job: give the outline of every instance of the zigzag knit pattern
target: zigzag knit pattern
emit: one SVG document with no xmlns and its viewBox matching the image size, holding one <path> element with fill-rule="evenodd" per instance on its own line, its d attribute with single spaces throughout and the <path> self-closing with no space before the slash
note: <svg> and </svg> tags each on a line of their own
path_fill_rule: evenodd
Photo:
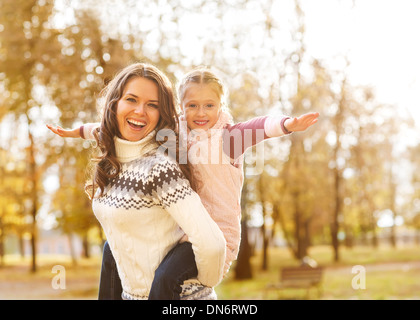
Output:
<svg viewBox="0 0 420 320">
<path fill-rule="evenodd" d="M 184 176 L 175 160 L 159 152 L 153 142 L 153 132 L 139 141 L 130 141 L 114 138 L 117 157 L 121 164 L 121 169 L 117 176 L 109 183 L 102 196 L 93 200 L 93 210 L 107 237 L 111 250 L 116 262 L 125 298 L 138 299 L 147 298 L 154 278 L 155 271 L 163 259 L 186 233 L 192 244 L 198 271 L 197 282 L 213 287 L 221 280 L 225 258 L 226 244 L 219 227 L 211 218 L 195 192 L 191 189 L 188 181 Z"/>
<path fill-rule="evenodd" d="M 117 208 L 124 208 L 128 210 L 135 209 L 150 208 L 154 206 L 159 206 L 164 209 L 191 194 L 191 189 L 188 182 L 182 174 L 177 165 L 165 156 L 157 154 L 153 154 L 127 163 L 123 163 L 119 175 L 110 182 L 109 187 L 105 188 L 104 196 L 96 200 L 100 203 Z"/>
</svg>

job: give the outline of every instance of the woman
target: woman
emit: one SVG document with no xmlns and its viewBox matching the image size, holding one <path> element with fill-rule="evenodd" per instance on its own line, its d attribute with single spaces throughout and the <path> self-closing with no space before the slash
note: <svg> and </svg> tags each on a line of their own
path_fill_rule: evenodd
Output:
<svg viewBox="0 0 420 320">
<path fill-rule="evenodd" d="M 190 186 L 194 184 L 188 165 L 179 165 L 176 160 L 157 151 L 163 142 L 156 139 L 157 132 L 162 129 L 169 129 L 175 132 L 178 120 L 171 83 L 156 67 L 146 64 L 138 63 L 129 66 L 120 72 L 107 86 L 101 124 L 94 135 L 101 153 L 96 159 L 92 183 L 90 187 L 93 203 L 93 210 L 103 228 L 116 263 L 123 291 L 122 295 L 123 299 L 147 299 L 156 269 L 164 258 L 185 234 L 189 240 L 182 245 L 192 246 L 198 273 L 197 279 L 183 285 L 181 295 L 182 299 L 215 299 L 215 294 L 212 288 L 222 280 L 225 255 L 225 241 L 222 233 L 214 221 L 210 218 L 199 197 Z"/>
</svg>

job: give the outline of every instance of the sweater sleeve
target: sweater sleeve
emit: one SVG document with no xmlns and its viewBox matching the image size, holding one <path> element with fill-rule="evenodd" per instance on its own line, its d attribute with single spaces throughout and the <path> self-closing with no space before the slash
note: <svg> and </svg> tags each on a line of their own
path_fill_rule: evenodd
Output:
<svg viewBox="0 0 420 320">
<path fill-rule="evenodd" d="M 80 132 L 81 138 L 88 140 L 94 140 L 94 137 L 93 132 L 96 128 L 100 127 L 100 123 L 86 123 L 80 127 Z"/>
<path fill-rule="evenodd" d="M 222 280 L 226 249 L 226 243 L 223 235 L 220 229 L 208 213 L 202 203 L 199 196 L 191 188 L 189 183 L 180 170 L 177 164 L 169 160 L 163 161 L 156 165 L 152 169 L 156 195 L 162 207 L 167 211 L 186 234 L 189 240 L 192 244 L 198 271 L 197 279 L 204 285 L 211 287 L 215 286 Z"/>
<path fill-rule="evenodd" d="M 264 140 L 275 137 L 279 137 L 287 134 L 283 129 L 281 125 L 281 120 L 287 116 L 279 115 L 273 116 L 263 116 L 254 118 L 244 122 L 240 122 L 233 125 L 229 125 L 224 132 L 223 141 L 223 149 L 226 154 L 230 156 L 231 159 L 236 159 L 244 153 L 248 148 L 253 146 Z"/>
</svg>

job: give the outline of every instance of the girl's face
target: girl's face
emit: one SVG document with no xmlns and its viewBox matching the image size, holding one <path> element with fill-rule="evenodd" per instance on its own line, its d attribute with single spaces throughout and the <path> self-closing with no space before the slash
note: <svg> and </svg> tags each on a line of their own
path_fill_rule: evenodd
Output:
<svg viewBox="0 0 420 320">
<path fill-rule="evenodd" d="M 117 105 L 117 113 L 118 127 L 123 139 L 130 141 L 139 141 L 152 131 L 154 130 L 158 123 L 160 118 L 158 95 L 158 87 L 154 82 L 148 79 L 140 77 L 136 77 L 129 80 L 124 89 L 123 94 Z"/>
<path fill-rule="evenodd" d="M 207 130 L 214 126 L 218 120 L 221 107 L 221 103 L 220 98 L 216 91 L 209 85 L 205 84 L 189 83 L 186 89 L 184 97 L 182 101 L 182 108 L 186 117 L 187 125 L 190 130 L 198 129 Z"/>
</svg>

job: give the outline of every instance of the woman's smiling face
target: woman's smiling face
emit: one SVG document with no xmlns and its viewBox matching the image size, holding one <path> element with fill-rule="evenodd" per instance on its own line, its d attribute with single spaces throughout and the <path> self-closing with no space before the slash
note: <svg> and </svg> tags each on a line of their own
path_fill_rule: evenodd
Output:
<svg viewBox="0 0 420 320">
<path fill-rule="evenodd" d="M 160 118 L 158 92 L 158 86 L 151 80 L 141 77 L 134 77 L 128 81 L 124 89 L 123 94 L 117 105 L 117 112 L 118 128 L 123 139 L 130 141 L 138 141 L 142 139 L 156 128 Z"/>
</svg>

